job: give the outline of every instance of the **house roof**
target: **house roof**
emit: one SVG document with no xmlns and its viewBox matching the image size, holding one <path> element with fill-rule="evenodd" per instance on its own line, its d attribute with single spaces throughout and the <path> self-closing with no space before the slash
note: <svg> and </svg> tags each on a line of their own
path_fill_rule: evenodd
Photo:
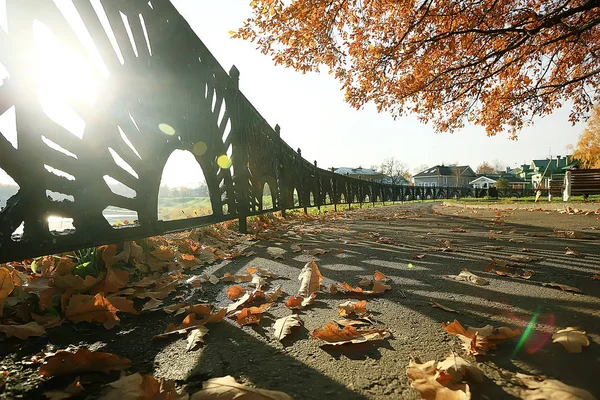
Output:
<svg viewBox="0 0 600 400">
<path fill-rule="evenodd" d="M 377 175 L 379 176 L 384 175 L 383 174 L 372 169 L 364 168 L 357 168 L 341 167 L 334 170 L 335 173 L 341 174 L 346 175 L 344 174 L 357 175 Z"/>
<path fill-rule="evenodd" d="M 548 171 L 556 171 L 565 169 L 569 165 L 568 161 L 570 157 L 572 162 L 572 156 L 565 156 L 567 157 L 562 157 L 558 159 L 556 158 L 552 159 L 538 160 L 532 160 L 532 165 L 542 172 L 546 169 L 547 166 L 550 162 L 550 166 L 548 167 Z"/>
<path fill-rule="evenodd" d="M 514 183 L 520 182 L 524 182 L 524 180 L 513 174 L 509 173 L 505 173 L 501 174 L 478 174 L 478 178 L 468 183 L 472 184 L 482 178 L 487 178 L 495 182 L 501 178 L 505 179 L 509 182 Z"/>
<path fill-rule="evenodd" d="M 436 165 L 418 173 L 413 177 L 421 177 L 444 176 L 454 176 L 475 177 L 476 175 L 473 171 L 468 165 L 464 166 L 452 166 Z"/>
</svg>

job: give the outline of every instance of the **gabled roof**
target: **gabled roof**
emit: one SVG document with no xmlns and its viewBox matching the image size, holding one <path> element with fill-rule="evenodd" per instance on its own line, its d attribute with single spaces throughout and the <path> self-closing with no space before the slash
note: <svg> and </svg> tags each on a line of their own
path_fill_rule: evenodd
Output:
<svg viewBox="0 0 600 400">
<path fill-rule="evenodd" d="M 539 160 L 533 160 L 532 163 L 539 171 L 543 172 L 549 164 L 548 171 L 552 171 L 563 170 L 570 164 L 566 161 L 573 158 L 570 156 L 565 157 L 561 157 L 560 159 L 555 158 L 550 160 L 551 159 Z"/>
<path fill-rule="evenodd" d="M 341 167 L 334 170 L 335 173 L 341 174 L 346 175 L 344 174 L 357 175 L 379 175 L 377 176 L 383 175 L 383 174 L 372 169 L 364 168 L 357 168 Z"/>
<path fill-rule="evenodd" d="M 478 178 L 468 183 L 470 183 L 471 184 L 482 178 L 487 178 L 494 181 L 495 182 L 501 178 L 505 179 L 511 183 L 524 182 L 524 180 L 513 174 L 509 173 L 504 173 L 502 174 L 478 174 Z"/>
<path fill-rule="evenodd" d="M 452 166 L 436 165 L 418 173 L 412 177 L 423 177 L 446 176 L 454 176 L 475 177 L 476 175 L 472 169 L 468 166 Z"/>
</svg>

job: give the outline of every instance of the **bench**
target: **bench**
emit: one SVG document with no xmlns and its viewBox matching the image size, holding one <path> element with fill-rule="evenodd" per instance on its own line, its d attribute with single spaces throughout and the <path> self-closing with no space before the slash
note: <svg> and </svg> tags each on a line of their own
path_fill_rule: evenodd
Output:
<svg viewBox="0 0 600 400">
<path fill-rule="evenodd" d="M 572 195 L 582 195 L 585 197 L 592 194 L 600 194 L 600 169 L 573 169 L 566 172 L 564 182 L 563 200 L 567 202 Z"/>
</svg>

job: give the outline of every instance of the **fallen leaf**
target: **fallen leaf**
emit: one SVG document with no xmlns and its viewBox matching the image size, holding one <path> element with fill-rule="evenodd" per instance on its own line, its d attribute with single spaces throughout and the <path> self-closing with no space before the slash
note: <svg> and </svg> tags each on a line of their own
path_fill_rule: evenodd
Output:
<svg viewBox="0 0 600 400">
<path fill-rule="evenodd" d="M 258 324 L 263 315 L 273 304 L 271 303 L 265 303 L 258 307 L 254 307 L 244 308 L 236 314 L 236 319 L 237 323 L 241 326 L 247 325 Z"/>
<path fill-rule="evenodd" d="M 31 312 L 31 316 L 34 321 L 45 328 L 50 328 L 54 327 L 59 326 L 61 325 L 63 321 L 60 315 L 39 315 L 32 313 Z"/>
<path fill-rule="evenodd" d="M 306 264 L 303 268 L 298 278 L 301 282 L 300 287 L 298 294 L 301 296 L 307 297 L 320 289 L 321 281 L 324 279 L 320 272 L 317 264 L 313 261 Z"/>
<path fill-rule="evenodd" d="M 248 292 L 247 292 L 240 298 L 239 298 L 237 302 L 230 304 L 227 308 L 227 313 L 234 311 L 247 302 L 254 300 L 254 297 L 252 293 Z"/>
<path fill-rule="evenodd" d="M 523 255 L 511 255 L 510 258 L 515 261 L 527 263 L 536 262 L 543 260 L 543 258 L 542 257 L 538 257 Z"/>
<path fill-rule="evenodd" d="M 360 316 L 366 315 L 368 312 L 366 308 L 367 300 L 357 301 L 358 302 L 347 301 L 339 305 L 338 306 L 338 314 L 343 317 L 346 317 L 353 313 Z"/>
<path fill-rule="evenodd" d="M 585 331 L 575 327 L 568 327 L 565 329 L 559 330 L 552 335 L 553 343 L 560 343 L 570 353 L 581 353 L 582 347 L 586 347 L 590 344 Z"/>
<path fill-rule="evenodd" d="M 600 280 L 600 275 L 596 274 L 592 276 L 592 280 Z"/>
<path fill-rule="evenodd" d="M 247 267 L 247 272 L 251 275 L 258 275 L 264 277 L 272 278 L 274 279 L 279 278 L 279 275 L 274 273 L 269 270 L 265 268 L 259 268 L 249 267 L 248 269 Z"/>
<path fill-rule="evenodd" d="M 522 385 L 526 386 L 530 390 L 523 390 L 520 397 L 524 400 L 540 400 L 544 399 L 553 400 L 595 400 L 595 397 L 590 393 L 582 389 L 567 385 L 557 380 L 547 379 L 517 373 L 516 376 Z"/>
<path fill-rule="evenodd" d="M 67 399 L 76 396 L 84 391 L 84 389 L 80 381 L 80 377 L 78 377 L 63 390 L 57 390 L 45 392 L 44 395 L 47 400 L 58 400 Z"/>
<path fill-rule="evenodd" d="M 374 274 L 374 279 L 375 281 L 386 282 L 389 280 L 384 274 L 377 270 L 376 270 Z"/>
<path fill-rule="evenodd" d="M 583 257 L 581 253 L 579 251 L 573 250 L 568 247 L 566 247 L 565 250 L 565 255 L 569 255 L 577 257 Z"/>
<path fill-rule="evenodd" d="M 135 374 L 124 376 L 118 380 L 108 384 L 108 389 L 101 398 L 103 400 L 187 400 L 189 397 L 187 393 L 179 394 L 176 389 L 175 382 L 162 379 L 157 379 L 150 375 L 142 375 L 136 372 Z"/>
<path fill-rule="evenodd" d="M 504 248 L 503 246 L 489 245 L 485 245 L 487 246 L 482 246 L 481 249 L 485 250 L 496 251 L 500 250 Z"/>
<path fill-rule="evenodd" d="M 252 275 L 253 277 L 251 282 L 249 283 L 259 290 L 263 286 L 268 284 L 267 279 L 268 278 L 257 275 Z"/>
<path fill-rule="evenodd" d="M 373 325 L 373 321 L 371 320 L 367 317 L 361 317 L 363 318 L 353 319 L 348 319 L 336 320 L 335 323 L 343 327 L 348 326 L 358 326 Z"/>
<path fill-rule="evenodd" d="M 421 259 L 425 257 L 425 254 L 422 254 L 412 253 L 411 256 L 413 259 Z"/>
<path fill-rule="evenodd" d="M 566 230 L 554 230 L 554 232 L 557 236 L 565 238 L 575 239 L 579 239 L 586 238 L 584 234 L 579 232 Z"/>
<path fill-rule="evenodd" d="M 462 228 L 452 228 L 448 230 L 448 232 L 453 233 L 464 233 L 468 231 Z"/>
<path fill-rule="evenodd" d="M 456 383 L 466 381 L 476 383 L 483 383 L 485 378 L 484 374 L 478 367 L 474 366 L 464 359 L 458 356 L 453 353 L 443 361 L 438 363 L 437 366 L 436 380 L 445 385 L 448 383 Z"/>
<path fill-rule="evenodd" d="M 284 259 L 284 254 L 287 252 L 284 249 L 276 247 L 268 247 L 266 250 L 267 254 L 273 258 L 274 259 Z"/>
<path fill-rule="evenodd" d="M 265 302 L 270 303 L 274 303 L 277 299 L 283 295 L 283 291 L 282 291 L 280 286 L 277 286 L 277 287 L 271 290 L 264 293 Z"/>
<path fill-rule="evenodd" d="M 53 355 L 46 358 L 39 371 L 42 376 L 47 377 L 51 377 L 74 373 L 91 372 L 108 372 L 112 370 L 121 370 L 129 367 L 131 363 L 129 359 L 120 357 L 111 353 L 99 352 L 92 352 L 86 348 L 79 348 L 74 354 L 68 351 L 60 350 Z"/>
<path fill-rule="evenodd" d="M 463 343 L 463 346 L 468 353 L 474 355 L 484 355 L 490 348 L 495 348 L 500 341 L 512 338 L 522 334 L 521 330 L 515 330 L 505 327 L 494 328 L 491 324 L 481 328 L 468 327 L 466 331 L 456 319 L 453 322 L 448 324 L 442 323 L 442 326 L 447 332 L 458 336 Z"/>
<path fill-rule="evenodd" d="M 326 252 L 324 249 L 316 248 L 315 249 L 307 250 L 304 251 L 304 254 L 312 256 L 318 255 L 322 255 L 326 253 Z"/>
<path fill-rule="evenodd" d="M 246 289 L 245 289 L 240 286 L 236 285 L 231 287 L 227 289 L 227 295 L 231 300 L 235 300 L 241 297 L 242 296 L 246 293 Z"/>
<path fill-rule="evenodd" d="M 25 324 L 17 325 L 0 325 L 0 332 L 4 333 L 8 337 L 15 337 L 19 339 L 24 340 L 30 337 L 40 336 L 46 333 L 45 328 L 34 321 L 32 321 Z"/>
<path fill-rule="evenodd" d="M 300 326 L 302 325 L 302 321 L 298 315 L 294 314 L 277 319 L 273 327 L 274 331 L 273 335 L 279 342 L 288 335 L 290 334 L 293 327 Z"/>
<path fill-rule="evenodd" d="M 574 292 L 575 293 L 582 293 L 582 291 L 578 288 L 562 284 L 551 282 L 549 283 L 542 283 L 542 286 L 555 288 L 560 289 L 564 291 Z"/>
<path fill-rule="evenodd" d="M 173 260 L 175 256 L 174 251 L 171 247 L 162 245 L 150 253 L 151 254 L 157 259 L 163 261 L 171 261 Z"/>
<path fill-rule="evenodd" d="M 98 277 L 94 277 L 90 275 L 86 275 L 85 279 L 77 275 L 66 275 L 62 276 L 56 275 L 52 276 L 51 285 L 63 290 L 72 289 L 78 291 L 86 291 L 103 280 L 105 276 L 105 273 L 101 273 Z"/>
<path fill-rule="evenodd" d="M 203 325 L 199 325 L 190 331 L 187 338 L 187 343 L 186 351 L 191 351 L 197 349 L 200 345 L 204 343 L 203 337 L 208 333 L 208 329 Z"/>
<path fill-rule="evenodd" d="M 120 319 L 115 315 L 119 311 L 137 313 L 133 307 L 133 301 L 123 298 L 115 297 L 110 299 L 103 296 L 101 292 L 94 296 L 77 294 L 71 297 L 65 312 L 65 317 L 70 320 L 76 322 L 86 321 L 89 322 L 99 322 L 103 324 L 106 329 L 112 329 Z"/>
<path fill-rule="evenodd" d="M 421 399 L 432 400 L 438 399 L 441 400 L 469 400 L 471 397 L 470 389 L 468 385 L 464 383 L 459 383 L 449 382 L 446 386 L 436 380 L 437 369 L 435 359 L 425 363 L 420 363 L 420 361 L 411 359 L 405 373 L 411 381 L 411 386 L 420 393 Z"/>
<path fill-rule="evenodd" d="M 299 252 L 301 251 L 301 247 L 300 246 L 296 244 L 292 244 L 290 247 L 290 248 L 292 251 L 293 252 Z"/>
<path fill-rule="evenodd" d="M 526 279 L 530 279 L 533 274 L 532 272 L 527 270 L 523 270 L 523 274 L 509 272 L 507 268 L 508 267 L 501 267 L 498 269 L 494 269 L 494 264 L 490 264 L 483 267 L 486 271 L 494 273 L 500 276 L 505 276 L 513 278 Z"/>
<path fill-rule="evenodd" d="M 291 309 L 303 309 L 309 305 L 313 304 L 317 294 L 316 293 L 312 293 L 311 295 L 306 297 L 302 296 L 291 296 L 288 299 L 285 306 Z"/>
<path fill-rule="evenodd" d="M 188 303 L 174 303 L 176 304 L 171 304 L 173 305 L 163 307 L 162 310 L 170 314 L 183 308 L 186 307 L 190 306 L 190 304 Z"/>
<path fill-rule="evenodd" d="M 229 273 L 225 273 L 223 277 L 220 278 L 222 282 L 234 282 L 239 283 L 244 282 L 248 282 L 252 280 L 252 276 L 250 274 L 244 275 L 233 275 Z"/>
<path fill-rule="evenodd" d="M 489 281 L 474 274 L 470 272 L 465 268 L 461 270 L 461 271 L 458 276 L 452 275 L 446 275 L 446 277 L 452 279 L 460 281 L 464 281 L 472 283 L 476 285 L 481 285 L 479 286 L 488 285 Z"/>
<path fill-rule="evenodd" d="M 232 400 L 236 399 L 261 400 L 291 400 L 293 398 L 282 392 L 258 389 L 242 385 L 236 382 L 232 376 L 216 378 L 210 379 L 203 383 L 203 389 L 191 395 L 190 400 L 208 400 L 213 399 Z"/>
<path fill-rule="evenodd" d="M 449 312 L 457 313 L 459 312 L 448 307 L 442 305 L 436 302 L 430 301 L 430 304 L 435 308 L 439 308 Z"/>
<path fill-rule="evenodd" d="M 159 309 L 162 304 L 163 304 L 161 300 L 151 298 L 143 305 L 142 310 L 142 312 L 147 311 L 155 311 Z"/>
<path fill-rule="evenodd" d="M 340 330 L 336 324 L 328 321 L 322 329 L 315 329 L 309 336 L 325 341 L 328 345 L 338 345 L 350 343 L 361 343 L 369 341 L 373 341 L 382 340 L 388 338 L 390 335 L 388 331 L 384 329 L 366 329 L 358 330 L 349 325 Z"/>
</svg>

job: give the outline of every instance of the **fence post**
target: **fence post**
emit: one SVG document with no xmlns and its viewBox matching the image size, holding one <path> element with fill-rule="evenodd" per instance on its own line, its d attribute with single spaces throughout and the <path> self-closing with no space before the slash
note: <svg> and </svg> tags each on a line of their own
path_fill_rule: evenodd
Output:
<svg viewBox="0 0 600 400">
<path fill-rule="evenodd" d="M 319 212 L 321 209 L 321 199 L 325 196 L 322 196 L 322 189 L 320 183 L 318 171 L 317 162 L 318 161 L 314 160 L 314 176 L 316 183 L 316 192 L 317 192 L 313 197 L 318 210 Z"/>
<path fill-rule="evenodd" d="M 236 189 L 235 194 L 238 217 L 239 232 L 244 234 L 248 232 L 247 227 L 247 216 L 249 212 L 248 191 L 248 176 L 247 167 L 248 159 L 246 137 L 246 133 L 244 128 L 238 128 L 235 133 L 235 136 L 237 144 L 235 154 L 232 161 L 234 165 L 235 174 L 234 178 Z M 242 117 L 239 113 L 241 109 L 240 103 L 239 82 L 240 72 L 234 64 L 228 72 L 233 84 L 233 88 L 235 94 L 236 104 L 230 112 L 232 119 L 237 119 L 237 126 L 242 127 L 246 125 L 241 122 Z"/>
<path fill-rule="evenodd" d="M 363 198 L 363 193 L 364 195 L 362 182 L 360 182 L 358 188 L 359 203 L 359 207 L 362 208 Z M 362 180 L 362 178 L 359 174 L 358 179 L 361 180 Z"/>
<path fill-rule="evenodd" d="M 564 180 L 563 202 L 568 202 L 571 196 L 571 183 L 572 175 L 571 171 L 566 171 L 564 178 Z"/>
<path fill-rule="evenodd" d="M 279 139 L 278 145 L 279 149 L 279 156 L 277 162 L 277 170 L 279 175 L 278 180 L 279 184 L 278 187 L 279 191 L 278 195 L 278 199 L 281 210 L 282 217 L 286 218 L 286 209 L 287 201 L 285 188 L 285 174 L 283 162 L 282 151 L 283 146 L 281 144 L 280 131 L 281 129 L 279 124 L 276 124 L 274 129 L 278 139 Z"/>
<path fill-rule="evenodd" d="M 337 212 L 337 198 L 338 194 L 336 188 L 337 190 L 337 185 L 335 177 L 335 168 L 333 167 L 331 167 L 332 177 L 332 191 L 333 195 L 334 211 Z"/>
</svg>

